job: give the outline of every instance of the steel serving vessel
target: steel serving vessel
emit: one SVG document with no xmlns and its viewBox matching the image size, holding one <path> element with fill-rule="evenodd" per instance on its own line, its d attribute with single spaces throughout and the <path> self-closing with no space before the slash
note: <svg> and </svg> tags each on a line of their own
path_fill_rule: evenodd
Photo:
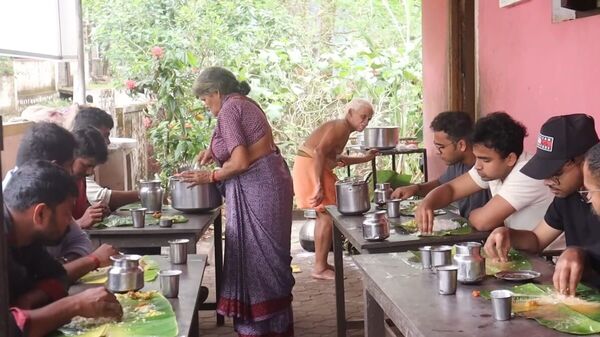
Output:
<svg viewBox="0 0 600 337">
<path fill-rule="evenodd" d="M 190 187 L 190 183 L 185 182 L 176 176 L 172 176 L 169 180 L 169 186 L 171 197 L 171 203 L 173 208 L 186 213 L 201 212 L 209 211 L 218 208 L 222 203 L 222 196 L 214 183 L 201 184 Z"/>
<path fill-rule="evenodd" d="M 141 255 L 119 255 L 110 257 L 114 264 L 108 269 L 107 289 L 112 292 L 121 292 L 136 291 L 140 289 L 144 286 L 144 271 L 140 265 Z"/>
<path fill-rule="evenodd" d="M 385 211 L 378 211 L 374 212 L 365 214 L 365 219 L 362 224 L 363 238 L 369 241 L 381 241 L 387 239 L 390 235 L 390 224 Z"/>
<path fill-rule="evenodd" d="M 363 146 L 367 148 L 384 149 L 390 149 L 396 147 L 399 139 L 399 128 L 396 126 L 389 126 L 385 127 L 370 127 L 366 128 L 363 132 Z"/>
<path fill-rule="evenodd" d="M 350 177 L 335 183 L 336 191 L 336 195 L 338 211 L 342 214 L 347 215 L 352 215 L 361 214 L 368 211 L 371 206 L 369 200 L 368 186 L 367 182 L 356 177 Z"/>
<path fill-rule="evenodd" d="M 374 187 L 376 187 L 374 191 L 374 202 L 380 206 L 381 206 L 385 205 L 388 200 L 391 200 L 391 194 L 392 192 L 390 183 L 379 183 Z"/>
<path fill-rule="evenodd" d="M 146 180 L 148 181 L 140 180 L 140 196 L 142 207 L 147 209 L 147 212 L 162 212 L 162 207 L 163 195 L 164 191 L 161 185 L 161 180 Z"/>
<path fill-rule="evenodd" d="M 478 242 L 463 242 L 454 245 L 456 252 L 454 258 L 453 257 L 454 263 L 458 268 L 457 280 L 462 283 L 476 283 L 481 281 L 485 276 L 485 260 L 481 255 L 481 250 L 482 244 Z"/>
</svg>

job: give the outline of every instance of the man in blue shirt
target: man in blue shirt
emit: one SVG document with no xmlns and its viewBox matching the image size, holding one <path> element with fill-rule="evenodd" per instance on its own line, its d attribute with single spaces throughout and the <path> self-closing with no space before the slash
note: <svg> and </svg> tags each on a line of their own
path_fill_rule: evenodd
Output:
<svg viewBox="0 0 600 337">
<path fill-rule="evenodd" d="M 392 198 L 396 198 L 405 199 L 414 196 L 424 197 L 433 189 L 452 180 L 457 177 L 469 171 L 476 161 L 469 138 L 473 130 L 473 122 L 471 118 L 467 113 L 459 111 L 446 111 L 437 115 L 431 123 L 430 126 L 434 134 L 434 144 L 440 157 L 448 166 L 447 170 L 437 179 L 426 182 L 398 188 L 392 193 Z M 457 201 L 459 212 L 463 217 L 468 218 L 471 210 L 478 208 L 486 204 L 491 197 L 490 193 L 488 189 L 483 189 Z"/>
</svg>

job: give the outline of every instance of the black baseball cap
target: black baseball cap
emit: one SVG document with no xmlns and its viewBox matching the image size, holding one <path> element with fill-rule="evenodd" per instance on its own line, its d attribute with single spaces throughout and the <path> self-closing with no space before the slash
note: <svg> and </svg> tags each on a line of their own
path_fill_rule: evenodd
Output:
<svg viewBox="0 0 600 337">
<path fill-rule="evenodd" d="M 593 146 L 600 141 L 596 132 L 593 117 L 585 114 L 569 114 L 571 115 L 554 116 L 544 123 L 538 136 L 536 145 L 537 149 L 535 154 L 525 166 L 520 171 L 530 177 L 537 180 L 547 179 L 553 176 L 568 161 L 576 157 L 584 154 Z"/>
</svg>

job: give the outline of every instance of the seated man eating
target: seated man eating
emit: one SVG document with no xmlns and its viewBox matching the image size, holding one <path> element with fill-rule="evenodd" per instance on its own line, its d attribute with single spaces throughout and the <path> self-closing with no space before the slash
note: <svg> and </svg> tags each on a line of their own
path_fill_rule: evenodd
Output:
<svg viewBox="0 0 600 337">
<path fill-rule="evenodd" d="M 552 195 L 540 180 L 532 179 L 519 171 L 532 157 L 523 151 L 523 141 L 526 134 L 525 127 L 503 112 L 494 112 L 478 120 L 472 136 L 473 150 L 476 160 L 473 168 L 466 173 L 436 188 L 427 195 L 417 208 L 415 216 L 420 232 L 432 233 L 434 222 L 434 210 L 448 206 L 452 202 L 459 200 L 485 189 L 490 188 L 492 198 L 482 207 L 470 212 L 468 219 L 472 226 L 481 231 L 487 231 L 505 225 L 511 228 L 531 230 L 541 219 L 552 199 Z"/>
</svg>

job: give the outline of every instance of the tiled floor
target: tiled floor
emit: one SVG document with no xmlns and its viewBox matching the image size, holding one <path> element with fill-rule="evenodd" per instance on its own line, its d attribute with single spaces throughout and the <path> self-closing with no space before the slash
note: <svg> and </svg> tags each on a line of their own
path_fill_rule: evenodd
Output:
<svg viewBox="0 0 600 337">
<path fill-rule="evenodd" d="M 318 281 L 311 278 L 310 274 L 314 260 L 314 254 L 303 250 L 298 239 L 298 233 L 304 221 L 295 221 L 292 230 L 292 248 L 293 264 L 300 267 L 301 272 L 294 274 L 296 282 L 293 292 L 294 302 L 295 336 L 303 337 L 336 336 L 335 297 L 334 281 Z M 346 302 L 347 318 L 352 319 L 362 319 L 363 308 L 362 293 L 362 283 L 360 272 L 354 264 L 350 256 L 344 256 L 344 264 L 346 295 Z M 214 337 L 219 336 L 237 336 L 233 330 L 231 319 L 226 319 L 225 326 L 217 327 L 214 312 L 200 311 L 200 336 Z M 204 285 L 210 288 L 209 301 L 214 301 L 214 267 L 208 265 L 204 277 Z M 349 332 L 348 336 L 354 337 L 363 336 L 363 330 L 354 330 Z M 206 250 L 207 244 L 213 238 L 207 238 L 200 245 L 200 250 Z M 330 262 L 333 263 L 333 254 L 330 252 Z"/>
</svg>

